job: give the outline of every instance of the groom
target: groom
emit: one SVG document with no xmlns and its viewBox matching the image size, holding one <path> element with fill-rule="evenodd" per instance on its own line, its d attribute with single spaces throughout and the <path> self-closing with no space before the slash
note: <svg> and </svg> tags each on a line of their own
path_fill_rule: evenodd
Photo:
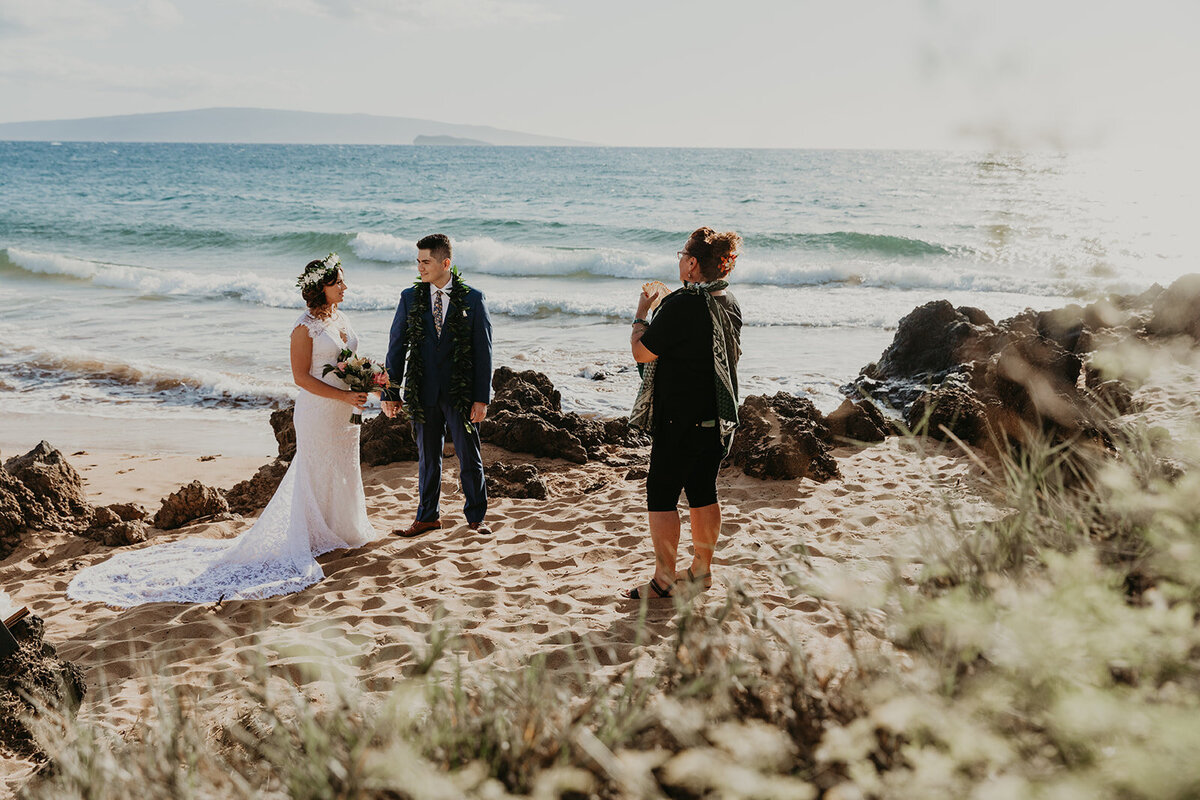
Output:
<svg viewBox="0 0 1200 800">
<path fill-rule="evenodd" d="M 386 365 L 390 375 L 404 378 L 403 400 L 398 389 L 387 390 L 381 408 L 390 419 L 407 403 L 418 448 L 420 504 L 413 524 L 394 533 L 410 538 L 441 527 L 439 506 L 444 435 L 448 427 L 459 462 L 461 487 L 465 498 L 464 513 L 470 529 L 485 534 L 492 533 L 484 521 L 487 500 L 477 424 L 484 419 L 490 397 L 492 328 L 482 293 L 466 285 L 451 267 L 452 248 L 448 236 L 434 233 L 417 241 L 419 282 L 402 292 L 391 329 Z"/>
</svg>

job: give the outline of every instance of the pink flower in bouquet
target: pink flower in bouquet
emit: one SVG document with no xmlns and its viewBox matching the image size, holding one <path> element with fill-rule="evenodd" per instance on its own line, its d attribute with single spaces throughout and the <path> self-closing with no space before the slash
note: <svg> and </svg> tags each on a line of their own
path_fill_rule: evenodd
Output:
<svg viewBox="0 0 1200 800">
<path fill-rule="evenodd" d="M 322 372 L 323 377 L 332 373 L 342 380 L 349 391 L 367 393 L 380 392 L 392 386 L 387 370 L 383 364 L 365 357 L 359 356 L 345 347 L 338 355 L 338 361 L 324 365 Z M 361 409 L 355 409 L 350 421 L 355 424 L 362 424 Z"/>
</svg>

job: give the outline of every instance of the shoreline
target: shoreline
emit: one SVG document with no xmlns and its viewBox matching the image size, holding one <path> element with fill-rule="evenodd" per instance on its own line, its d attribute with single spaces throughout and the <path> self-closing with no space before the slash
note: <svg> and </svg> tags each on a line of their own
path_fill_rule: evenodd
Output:
<svg viewBox="0 0 1200 800">
<path fill-rule="evenodd" d="M 53 415 L 11 412 L 0 415 L 0 461 L 26 452 L 45 439 L 68 456 L 80 450 L 110 454 L 197 456 L 214 455 L 270 459 L 276 456 L 277 448 L 270 426 L 266 422 L 269 410 L 258 423 L 249 424 L 241 420 L 157 418 L 126 420 L 105 416 L 69 413 Z"/>
<path fill-rule="evenodd" d="M 108 417 L 56 415 L 52 431 L 43 427 L 48 417 L 40 414 L 5 414 L 0 420 L 0 462 L 28 452 L 43 439 L 62 452 L 81 477 L 89 501 L 97 506 L 118 503 L 136 503 L 144 506 L 153 514 L 163 498 L 195 479 L 208 486 L 227 489 L 253 475 L 259 467 L 277 457 L 277 445 L 266 419 L 252 426 L 241 422 L 158 420 L 138 420 L 136 425 Z"/>
</svg>

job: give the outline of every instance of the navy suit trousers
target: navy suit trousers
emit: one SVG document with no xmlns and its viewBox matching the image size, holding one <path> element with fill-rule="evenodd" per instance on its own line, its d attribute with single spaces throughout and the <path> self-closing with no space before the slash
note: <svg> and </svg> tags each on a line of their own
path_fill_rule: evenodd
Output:
<svg viewBox="0 0 1200 800">
<path fill-rule="evenodd" d="M 413 423 L 419 458 L 419 482 L 420 502 L 416 519 L 423 522 L 440 519 L 440 495 L 443 448 L 446 428 L 449 428 L 460 468 L 460 485 L 465 499 L 464 514 L 468 523 L 483 521 L 487 507 L 487 496 L 480 447 L 480 440 L 477 427 L 469 434 L 464 427 L 465 421 L 443 396 L 436 406 L 424 406 L 425 423 Z"/>
</svg>

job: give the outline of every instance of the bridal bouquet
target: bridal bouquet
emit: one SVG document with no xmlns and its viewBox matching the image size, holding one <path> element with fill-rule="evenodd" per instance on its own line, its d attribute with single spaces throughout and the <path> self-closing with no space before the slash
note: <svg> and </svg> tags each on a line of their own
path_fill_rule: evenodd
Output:
<svg viewBox="0 0 1200 800">
<path fill-rule="evenodd" d="M 332 373 L 345 383 L 349 390 L 355 392 L 381 392 L 389 388 L 400 388 L 391 382 L 386 368 L 380 363 L 367 358 L 358 356 L 349 349 L 342 349 L 338 356 L 338 361 L 333 364 L 326 364 L 321 372 L 323 376 Z M 351 416 L 350 423 L 362 425 L 362 415 L 356 410 Z"/>
</svg>

